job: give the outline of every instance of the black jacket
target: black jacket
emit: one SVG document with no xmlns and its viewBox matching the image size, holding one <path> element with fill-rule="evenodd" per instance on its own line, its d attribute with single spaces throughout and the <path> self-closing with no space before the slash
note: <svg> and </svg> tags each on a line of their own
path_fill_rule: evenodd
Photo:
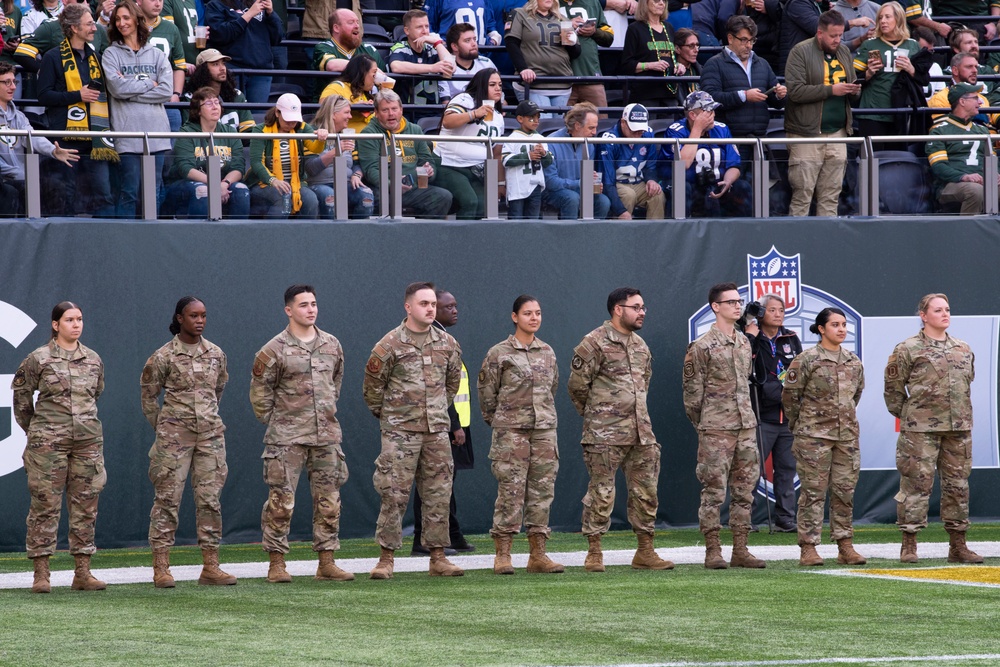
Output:
<svg viewBox="0 0 1000 667">
<path fill-rule="evenodd" d="M 931 123 L 931 115 L 917 111 L 926 106 L 926 99 L 923 95 L 923 87 L 930 83 L 929 71 L 934 61 L 934 55 L 926 49 L 922 49 L 910 58 L 915 70 L 913 77 L 906 72 L 899 72 L 890 91 L 890 103 L 893 108 L 900 108 L 909 107 L 913 113 L 909 114 L 894 114 L 895 124 L 895 133 L 899 135 L 919 135 L 928 133 Z"/>
<path fill-rule="evenodd" d="M 778 375 L 787 371 L 793 358 L 802 352 L 801 342 L 795 333 L 781 326 L 773 342 L 773 352 L 771 342 L 762 332 L 756 336 L 747 334 L 752 349 L 754 364 L 754 373 L 751 379 L 754 386 L 751 392 L 751 398 L 761 421 L 776 424 L 786 424 L 787 420 L 782 410 L 781 398 L 783 385 Z"/>
<path fill-rule="evenodd" d="M 748 82 L 745 70 L 724 51 L 708 59 L 704 67 L 701 80 L 701 89 L 710 93 L 715 101 L 722 105 L 716 112 L 717 119 L 727 124 L 733 137 L 765 136 L 770 119 L 769 107 L 780 107 L 784 105 L 772 92 L 768 97 L 766 102 L 745 102 L 740 99 L 739 92 L 750 88 L 757 88 L 763 92 L 769 90 L 777 84 L 777 79 L 770 65 L 755 53 L 751 55 L 752 63 L 751 67 L 752 85 Z"/>
</svg>

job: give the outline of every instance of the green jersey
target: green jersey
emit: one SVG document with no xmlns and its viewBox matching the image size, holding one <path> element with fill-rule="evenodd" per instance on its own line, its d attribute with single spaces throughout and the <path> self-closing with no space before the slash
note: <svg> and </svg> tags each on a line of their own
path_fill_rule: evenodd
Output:
<svg viewBox="0 0 1000 667">
<path fill-rule="evenodd" d="M 931 6 L 934 17 L 967 16 L 988 16 L 992 7 L 1000 7 L 1000 1 L 996 0 L 932 0 Z"/>
<path fill-rule="evenodd" d="M 868 68 L 868 56 L 870 52 L 876 51 L 880 53 L 884 68 L 863 86 L 859 108 L 876 109 L 891 108 L 891 89 L 897 75 L 897 71 L 894 64 L 897 54 L 902 55 L 904 50 L 909 58 L 920 50 L 919 44 L 912 39 L 906 39 L 897 44 L 893 44 L 874 37 L 863 42 L 854 58 L 853 65 L 857 73 L 859 81 L 865 81 L 865 74 Z M 882 122 L 893 122 L 893 117 L 889 115 L 866 115 L 865 118 Z"/>
<path fill-rule="evenodd" d="M 199 51 L 195 47 L 196 41 L 195 28 L 198 24 L 198 15 L 195 0 L 165 0 L 161 14 L 161 18 L 174 23 L 180 34 L 186 62 L 194 65 Z"/>
<path fill-rule="evenodd" d="M 335 42 L 332 39 L 321 42 L 314 47 L 313 62 L 314 69 L 322 71 L 326 71 L 326 66 L 329 61 L 334 59 L 349 60 L 355 55 L 359 53 L 364 53 L 372 57 L 376 62 L 380 70 L 385 71 L 386 68 L 382 58 L 374 48 L 369 45 L 362 43 L 357 49 L 349 51 L 343 49 Z"/>
<path fill-rule="evenodd" d="M 239 132 L 247 132 L 252 130 L 256 124 L 250 111 L 246 109 L 236 110 L 224 108 L 227 103 L 224 103 L 223 111 L 218 123 Z M 237 89 L 232 104 L 238 104 L 245 103 L 248 101 L 243 93 Z M 181 97 L 185 102 L 189 102 L 192 97 L 192 92 L 188 91 Z"/>
<path fill-rule="evenodd" d="M 185 52 L 181 34 L 176 25 L 164 20 L 162 16 L 158 16 L 150 26 L 148 44 L 161 50 L 166 56 L 173 70 L 178 71 L 186 70 Z"/>
<path fill-rule="evenodd" d="M 20 38 L 20 28 L 22 13 L 15 2 L 10 13 L 5 15 L 4 21 L 0 23 L 0 33 L 5 44 L 10 43 L 14 40 Z M 0 62 L 6 62 L 14 64 L 13 57 L 5 52 L 0 55 Z"/>
<path fill-rule="evenodd" d="M 578 58 L 571 60 L 572 73 L 577 76 L 601 76 L 601 71 L 598 52 L 598 46 L 610 47 L 614 40 L 614 32 L 607 22 L 600 2 L 596 0 L 574 0 L 570 2 L 560 0 L 559 6 L 562 13 L 570 20 L 580 17 L 585 21 L 596 20 L 596 32 L 589 37 L 580 37 L 579 42 L 581 49 L 581 54 Z"/>
<path fill-rule="evenodd" d="M 935 183 L 938 189 L 948 183 L 959 182 L 963 176 L 970 174 L 983 174 L 984 170 L 986 150 L 985 142 L 980 140 L 952 141 L 933 140 L 926 144 L 926 151 L 930 168 L 935 178 Z M 934 123 L 929 132 L 930 135 L 938 135 L 951 137 L 960 136 L 972 137 L 989 135 L 989 129 L 971 121 L 964 121 L 950 114 Z"/>
</svg>

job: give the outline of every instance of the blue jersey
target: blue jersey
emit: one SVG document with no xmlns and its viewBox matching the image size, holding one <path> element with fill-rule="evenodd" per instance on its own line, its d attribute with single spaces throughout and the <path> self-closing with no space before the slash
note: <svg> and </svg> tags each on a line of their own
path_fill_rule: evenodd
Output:
<svg viewBox="0 0 1000 667">
<path fill-rule="evenodd" d="M 604 193 L 611 201 L 611 214 L 617 216 L 627 210 L 618 196 L 616 184 L 637 184 L 656 179 L 657 147 L 651 144 L 637 143 L 633 144 L 601 144 L 598 158 L 602 175 Z M 620 122 L 601 136 L 607 138 L 621 138 Z M 653 138 L 653 133 L 648 130 L 642 134 L 642 139 Z"/>
<path fill-rule="evenodd" d="M 484 0 L 427 0 L 424 7 L 428 15 L 431 31 L 437 33 L 443 38 L 451 27 L 458 23 L 468 23 L 474 26 L 476 31 L 477 41 L 481 46 L 487 44 L 487 34 L 494 31 L 503 34 L 502 24 L 498 25 L 496 13 Z"/>
<path fill-rule="evenodd" d="M 698 172 L 710 169 L 713 173 L 713 182 L 720 181 L 727 170 L 734 167 L 739 168 L 741 163 L 739 154 L 734 144 L 721 142 L 717 144 L 699 144 L 694 160 L 686 173 L 686 178 L 689 183 L 694 183 Z M 671 125 L 667 132 L 667 138 L 687 138 L 691 135 L 685 119 Z M 707 138 L 724 140 L 733 138 L 726 125 L 716 120 L 714 127 L 708 133 Z M 674 144 L 664 144 L 661 159 L 666 166 L 674 160 Z"/>
</svg>

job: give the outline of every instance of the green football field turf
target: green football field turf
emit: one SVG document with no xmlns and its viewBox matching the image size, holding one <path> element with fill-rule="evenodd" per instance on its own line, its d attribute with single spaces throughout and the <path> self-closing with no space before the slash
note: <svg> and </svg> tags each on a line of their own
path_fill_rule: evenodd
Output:
<svg viewBox="0 0 1000 667">
<path fill-rule="evenodd" d="M 0 590 L 0 665 L 332 665 L 608 665 L 688 662 L 693 665 L 802 661 L 795 664 L 936 664 L 917 657 L 991 655 L 986 659 L 952 658 L 950 665 L 1000 665 L 1000 589 L 858 577 L 828 576 L 800 570 L 794 562 L 772 562 L 762 571 L 733 570 L 710 572 L 698 565 L 683 565 L 670 572 L 641 572 L 622 566 L 594 575 L 572 567 L 563 575 L 496 576 L 486 571 L 471 571 L 457 579 L 429 578 L 424 573 L 398 574 L 392 581 L 317 582 L 302 576 L 289 585 L 272 585 L 258 579 L 244 579 L 235 587 L 209 588 L 182 581 L 175 590 L 155 590 L 150 584 L 116 585 L 101 593 L 79 593 L 59 586 L 51 595 L 33 595 L 24 590 Z M 148 550 L 99 551 L 94 567 L 149 565 Z M 857 543 L 895 542 L 899 534 L 890 526 L 860 526 Z M 696 530 L 658 532 L 657 547 L 698 544 Z M 222 561 L 264 560 L 256 544 L 225 547 Z M 561 534 L 550 541 L 550 551 L 579 550 L 586 544 L 581 535 Z M 350 540 L 338 557 L 376 556 L 372 540 Z M 0 569 L 7 572 L 24 570 L 24 553 L 0 555 Z M 616 533 L 604 541 L 607 549 L 633 548 L 635 539 L 628 533 Z M 751 537 L 751 544 L 794 544 L 794 535 L 759 535 Z M 997 540 L 1000 526 L 974 526 L 971 540 Z M 173 563 L 197 562 L 194 549 L 177 549 Z M 939 526 L 925 530 L 926 541 L 945 539 Z M 315 558 L 308 546 L 299 544 L 292 557 Z M 896 561 L 874 559 L 868 567 L 894 568 Z M 72 560 L 63 552 L 53 565 L 70 568 Z M 488 551 L 488 539 L 476 538 L 480 552 Z M 944 561 L 927 559 L 921 565 L 942 565 Z"/>
</svg>

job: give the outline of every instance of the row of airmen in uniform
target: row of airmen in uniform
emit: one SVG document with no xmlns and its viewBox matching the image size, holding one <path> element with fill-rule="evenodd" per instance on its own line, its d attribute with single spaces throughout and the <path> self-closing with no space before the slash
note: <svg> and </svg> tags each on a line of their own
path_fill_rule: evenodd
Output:
<svg viewBox="0 0 1000 667">
<path fill-rule="evenodd" d="M 382 500 L 375 533 L 382 552 L 370 578 L 392 579 L 395 551 L 401 547 L 403 517 L 414 482 L 422 502 L 422 539 L 430 554 L 430 576 L 460 576 L 464 572 L 445 557 L 453 468 L 447 412 L 464 382 L 460 347 L 452 336 L 434 325 L 438 295 L 432 283 L 409 284 L 404 297 L 405 320 L 376 343 L 365 368 L 364 400 L 380 424 L 382 445 L 372 481 Z M 308 470 L 313 500 L 313 547 L 319 557 L 316 579 L 344 581 L 355 577 L 337 566 L 333 554 L 339 549 L 340 489 L 349 477 L 336 412 L 344 370 L 340 341 L 315 326 L 318 309 L 314 287 L 295 284 L 284 293 L 288 326 L 256 353 L 249 396 L 256 416 L 266 425 L 263 473 L 270 492 L 262 510 L 263 549 L 269 554 L 268 582 L 291 582 L 285 563 L 296 487 L 303 468 Z M 24 459 L 31 499 L 27 523 L 27 556 L 34 561 L 34 592 L 49 592 L 49 556 L 54 553 L 62 495 L 68 498 L 70 551 L 77 561 L 73 589 L 102 590 L 106 585 L 90 573 L 98 497 L 105 484 L 102 432 L 95 404 L 105 385 L 101 357 L 81 343 L 83 312 L 73 302 L 61 302 L 52 311 L 52 341 L 28 355 L 13 378 L 15 418 L 29 436 Z M 156 432 L 148 472 L 155 491 L 149 531 L 156 588 L 174 587 L 169 565 L 183 487 L 190 474 L 204 566 L 198 584 L 233 585 L 237 579 L 219 568 L 218 549 L 222 533 L 220 495 L 228 473 L 218 401 L 228 379 L 225 353 L 202 336 L 208 314 L 204 303 L 193 296 L 179 300 L 169 328 L 175 337 L 149 357 L 141 376 L 142 409 Z M 582 531 L 589 541 L 585 571 L 604 572 L 601 536 L 608 531 L 615 495 L 615 474 L 622 467 L 628 488 L 628 519 L 638 539 L 633 569 L 673 569 L 653 548 L 660 455 L 646 406 L 652 355 L 639 334 L 647 311 L 639 289 L 614 289 L 607 302 L 610 319 L 586 335 L 574 351 L 567 390 L 583 421 L 582 451 L 590 478 L 583 504 Z M 942 516 L 953 541 L 948 560 L 982 562 L 966 548 L 973 356 L 967 345 L 947 335 L 947 298 L 931 294 L 921 302 L 922 332 L 898 345 L 886 369 L 886 403 L 901 421 L 899 502 L 904 562 L 916 562 L 916 532 L 925 525 L 935 464 L 942 474 Z M 535 336 L 543 320 L 539 300 L 523 294 L 512 305 L 513 334 L 489 350 L 478 377 L 480 407 L 494 434 L 489 457 L 499 485 L 491 534 L 495 544 L 494 573 L 514 574 L 510 553 L 513 536 L 525 525 L 530 545 L 528 572 L 555 573 L 564 570 L 545 553 L 558 462 L 555 401 L 558 373 L 553 349 Z M 735 283 L 722 283 L 708 293 L 717 322 L 689 348 L 683 370 L 685 408 L 699 435 L 697 475 L 702 485 L 699 523 L 706 540 L 706 568 L 766 566 L 747 550 L 752 490 L 759 465 L 749 393 L 750 344 L 735 327 L 743 306 Z M 859 459 L 855 408 L 864 382 L 858 357 L 840 347 L 846 333 L 844 314 L 825 308 L 813 326 L 821 344 L 795 358 L 785 380 L 784 402 L 793 427 L 803 492 L 799 504 L 799 542 L 807 565 L 819 541 L 826 490 L 831 491 L 831 528 L 843 563 L 864 563 L 852 546 L 851 516 Z M 719 541 L 720 511 L 729 486 L 733 557 L 724 561 Z"/>
</svg>

